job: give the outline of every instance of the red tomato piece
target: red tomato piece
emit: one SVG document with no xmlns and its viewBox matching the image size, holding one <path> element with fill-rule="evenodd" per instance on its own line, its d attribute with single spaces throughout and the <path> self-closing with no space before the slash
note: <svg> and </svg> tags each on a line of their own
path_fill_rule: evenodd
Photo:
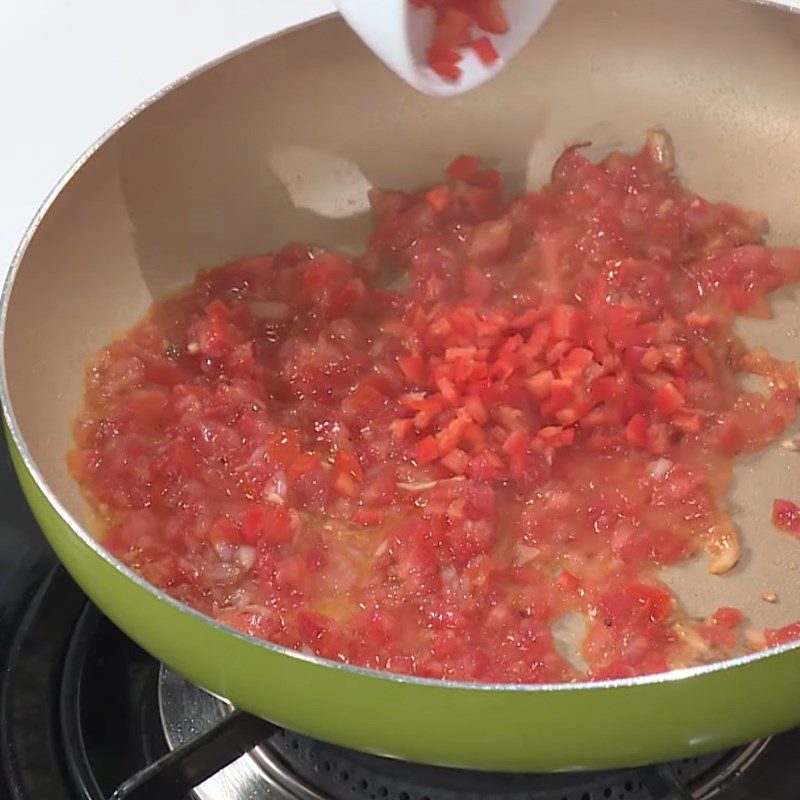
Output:
<svg viewBox="0 0 800 800">
<path fill-rule="evenodd" d="M 503 34 L 508 32 L 509 28 L 507 18 L 502 8 L 500 0 L 478 0 L 473 11 L 476 24 L 483 30 L 496 34 Z"/>
<path fill-rule="evenodd" d="M 800 507 L 792 501 L 777 499 L 773 501 L 772 521 L 775 526 L 781 530 L 800 536 Z"/>
<path fill-rule="evenodd" d="M 499 55 L 494 45 L 488 36 L 482 36 L 470 42 L 470 46 L 484 65 L 490 66 L 498 60 Z"/>
<path fill-rule="evenodd" d="M 628 441 L 632 444 L 638 447 L 645 447 L 648 442 L 647 434 L 649 425 L 646 418 L 641 414 L 637 414 L 631 418 L 626 427 L 626 436 Z"/>
<path fill-rule="evenodd" d="M 800 620 L 779 629 L 768 629 L 764 631 L 766 643 L 769 647 L 775 647 L 781 645 L 786 644 L 800 640 Z"/>
<path fill-rule="evenodd" d="M 652 399 L 653 404 L 658 412 L 664 417 L 668 417 L 684 405 L 685 399 L 673 382 L 667 382 L 657 389 L 654 393 Z"/>
<path fill-rule="evenodd" d="M 652 133 L 639 153 L 612 153 L 596 164 L 573 146 L 563 153 L 542 190 L 508 197 L 499 173 L 464 155 L 452 162 L 442 180 L 418 191 L 370 190 L 374 229 L 356 258 L 298 243 L 201 272 L 191 286 L 155 303 L 145 318 L 90 359 L 68 467 L 104 528 L 103 545 L 144 580 L 215 619 L 255 636 L 341 662 L 446 680 L 547 683 L 636 676 L 730 657 L 750 648 L 800 639 L 799 625 L 744 634 L 741 612 L 723 607 L 707 618 L 693 618 L 654 577 L 658 568 L 710 551 L 715 572 L 734 563 L 736 529 L 725 502 L 733 458 L 775 442 L 796 416 L 800 387 L 797 368 L 759 348 L 748 351 L 735 335 L 737 313 L 765 313 L 769 292 L 800 277 L 800 251 L 762 247 L 762 220 L 729 204 L 707 202 L 677 183 L 661 135 Z M 428 61 L 448 79 L 457 79 L 464 47 L 492 60 L 483 35 L 500 36 L 507 25 L 497 0 L 413 0 L 435 23 Z M 586 626 L 581 670 L 559 655 L 550 626 L 565 613 L 580 614 Z M 800 537 L 800 507 L 779 499 L 772 510 L 775 525 Z M 738 379 L 745 372 L 764 378 L 765 392 L 744 392 Z"/>
<path fill-rule="evenodd" d="M 333 467 L 335 472 L 348 475 L 355 481 L 361 481 L 363 472 L 357 457 L 353 453 L 342 450 L 339 450 L 334 457 Z"/>
<path fill-rule="evenodd" d="M 489 66 L 497 60 L 498 53 L 488 36 L 472 37 L 473 27 L 499 36 L 508 32 L 508 23 L 499 0 L 414 0 L 410 0 L 412 7 L 420 9 L 429 7 L 435 10 L 435 21 L 432 40 L 427 52 L 427 64 L 444 79 L 454 81 L 460 77 L 461 71 L 458 66 L 463 48 L 470 46 L 485 65 Z"/>
<path fill-rule="evenodd" d="M 439 457 L 439 449 L 435 437 L 428 435 L 418 442 L 416 450 L 416 459 L 421 464 L 427 464 Z"/>
<path fill-rule="evenodd" d="M 463 155 L 456 158 L 446 169 L 446 173 L 451 179 L 461 181 L 468 181 L 480 168 L 480 164 L 477 158 L 467 155 Z"/>
<path fill-rule="evenodd" d="M 437 214 L 442 214 L 447 208 L 450 201 L 450 190 L 448 186 L 444 185 L 440 185 L 428 191 L 425 196 L 429 204 Z"/>
</svg>

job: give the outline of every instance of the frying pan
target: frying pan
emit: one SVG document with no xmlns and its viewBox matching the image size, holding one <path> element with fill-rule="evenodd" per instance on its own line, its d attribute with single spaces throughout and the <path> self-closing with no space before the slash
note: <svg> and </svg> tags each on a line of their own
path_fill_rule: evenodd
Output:
<svg viewBox="0 0 800 800">
<path fill-rule="evenodd" d="M 407 678 L 330 663 L 247 637 L 192 611 L 152 588 L 106 553 L 81 524 L 86 510 L 65 466 L 73 417 L 81 400 L 84 357 L 140 317 L 152 299 L 190 280 L 198 268 L 299 240 L 354 251 L 363 242 L 369 222 L 365 197 L 367 186 L 414 187 L 434 179 L 454 154 L 468 151 L 497 165 L 513 186 L 542 183 L 564 143 L 592 140 L 594 153 L 639 145 L 647 127 L 663 127 L 672 133 L 683 180 L 696 191 L 767 212 L 773 242 L 800 245 L 800 16 L 773 6 L 723 0 L 562 0 L 551 19 L 505 74 L 472 94 L 444 101 L 417 95 L 389 73 L 337 18 L 329 18 L 253 46 L 180 81 L 120 123 L 87 153 L 52 193 L 25 236 L 2 294 L 0 396 L 15 467 L 38 521 L 62 562 L 99 608 L 139 644 L 175 671 L 248 711 L 312 737 L 361 750 L 425 763 L 506 771 L 537 771 L 628 766 L 702 753 L 777 732 L 800 722 L 800 646 L 791 645 L 717 664 L 650 677 L 593 684 L 530 686 L 480 685 Z M 720 605 L 738 605 L 753 626 L 778 626 L 800 618 L 800 542 L 770 527 L 771 500 L 798 495 L 800 455 L 776 448 L 739 464 L 730 503 L 745 546 L 741 563 L 725 577 L 710 576 L 702 558 L 664 574 L 692 613 L 707 614 Z M 788 289 L 776 298 L 776 319 L 748 323 L 742 331 L 750 343 L 766 345 L 780 358 L 793 358 L 800 348 L 800 319 L 795 294 Z M 760 599 L 767 588 L 779 595 L 777 605 Z"/>
</svg>

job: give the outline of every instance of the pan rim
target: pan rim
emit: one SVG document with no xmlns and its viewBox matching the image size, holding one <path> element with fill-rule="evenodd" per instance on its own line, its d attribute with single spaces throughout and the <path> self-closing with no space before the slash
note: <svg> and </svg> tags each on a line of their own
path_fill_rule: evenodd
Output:
<svg viewBox="0 0 800 800">
<path fill-rule="evenodd" d="M 26 229 L 14 254 L 0 293 L 0 405 L 9 436 L 30 477 L 50 506 L 78 539 L 117 572 L 173 609 L 228 636 L 232 636 L 250 645 L 318 667 L 338 670 L 352 675 L 399 684 L 408 684 L 461 692 L 497 692 L 518 694 L 587 693 L 660 685 L 713 675 L 731 669 L 748 666 L 769 658 L 800 650 L 800 640 L 718 662 L 629 678 L 569 683 L 518 684 L 453 681 L 412 676 L 353 665 L 303 653 L 244 633 L 218 621 L 177 600 L 149 583 L 109 553 L 73 516 L 50 487 L 36 464 L 23 437 L 14 412 L 7 379 L 5 357 L 7 316 L 16 277 L 32 240 L 42 222 L 61 193 L 94 154 L 120 130 L 145 110 L 184 84 L 217 66 L 270 41 L 338 17 L 337 13 L 330 13 L 257 39 L 222 55 L 179 77 L 138 104 L 114 123 L 82 153 L 57 182 L 40 205 Z M 800 7 L 786 6 L 776 0 L 726 0 L 732 2 L 770 7 L 792 14 L 800 14 Z"/>
</svg>

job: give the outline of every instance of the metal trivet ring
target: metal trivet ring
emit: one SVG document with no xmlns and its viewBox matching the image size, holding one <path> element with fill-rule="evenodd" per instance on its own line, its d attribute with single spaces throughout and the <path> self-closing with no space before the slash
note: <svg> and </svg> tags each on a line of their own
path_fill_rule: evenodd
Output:
<svg viewBox="0 0 800 800">
<path fill-rule="evenodd" d="M 760 756 L 769 740 L 763 740 L 726 753 L 695 757 L 650 768 L 583 773 L 538 774 L 501 774 L 433 767 L 377 757 L 344 749 L 282 730 L 195 788 L 196 800 L 392 800 L 572 800 L 709 800 L 717 796 Z M 162 667 L 159 684 L 159 706 L 166 739 L 171 748 L 177 748 L 209 729 L 233 712 L 229 705 Z"/>
</svg>

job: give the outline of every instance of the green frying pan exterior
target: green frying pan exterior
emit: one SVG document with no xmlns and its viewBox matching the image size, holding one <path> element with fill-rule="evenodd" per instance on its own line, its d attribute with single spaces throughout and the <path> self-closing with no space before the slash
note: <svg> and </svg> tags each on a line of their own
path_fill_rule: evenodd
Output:
<svg viewBox="0 0 800 800">
<path fill-rule="evenodd" d="M 81 395 L 83 358 L 140 315 L 152 298 L 190 279 L 197 269 L 244 253 L 263 252 L 295 239 L 346 248 L 362 243 L 368 219 L 362 207 L 366 185 L 402 186 L 427 182 L 459 151 L 493 159 L 509 175 L 522 172 L 539 183 L 565 141 L 594 140 L 599 148 L 636 146 L 648 126 L 663 125 L 675 138 L 679 162 L 697 190 L 768 211 L 777 241 L 800 243 L 800 46 L 800 16 L 761 5 L 712 0 L 562 0 L 550 21 L 509 70 L 490 84 L 462 98 L 433 102 L 400 85 L 338 20 L 329 19 L 255 46 L 180 82 L 118 125 L 79 162 L 45 204 L 21 245 L 0 303 L 0 395 L 12 457 L 25 495 L 58 558 L 99 608 L 130 637 L 173 670 L 249 712 L 309 736 L 375 754 L 439 765 L 522 772 L 624 767 L 700 754 L 756 739 L 800 723 L 800 648 L 787 646 L 721 664 L 633 680 L 581 685 L 505 686 L 458 684 L 388 675 L 316 659 L 238 634 L 159 593 L 113 559 L 82 527 L 82 499 L 65 468 L 71 425 Z M 796 541 L 764 533 L 765 566 L 755 563 L 724 580 L 705 577 L 703 586 L 730 587 L 755 624 L 759 615 L 800 614 L 800 574 L 775 568 L 776 553 L 789 562 Z M 759 467 L 751 506 L 760 520 L 776 490 L 792 491 L 784 463 L 769 474 Z M 778 608 L 759 601 L 766 585 L 782 597 Z"/>
<path fill-rule="evenodd" d="M 450 685 L 441 682 L 403 679 L 311 660 L 273 648 L 211 622 L 158 596 L 127 576 L 78 538 L 47 500 L 27 470 L 9 436 L 13 460 L 21 485 L 38 521 L 60 560 L 97 606 L 144 649 L 187 678 L 244 709 L 309 736 L 368 752 L 425 763 L 512 772 L 615 768 L 678 758 L 733 746 L 791 727 L 800 719 L 798 689 L 800 650 L 755 659 L 742 665 L 714 669 L 686 678 L 676 674 L 639 684 L 591 687 L 521 688 Z"/>
</svg>

